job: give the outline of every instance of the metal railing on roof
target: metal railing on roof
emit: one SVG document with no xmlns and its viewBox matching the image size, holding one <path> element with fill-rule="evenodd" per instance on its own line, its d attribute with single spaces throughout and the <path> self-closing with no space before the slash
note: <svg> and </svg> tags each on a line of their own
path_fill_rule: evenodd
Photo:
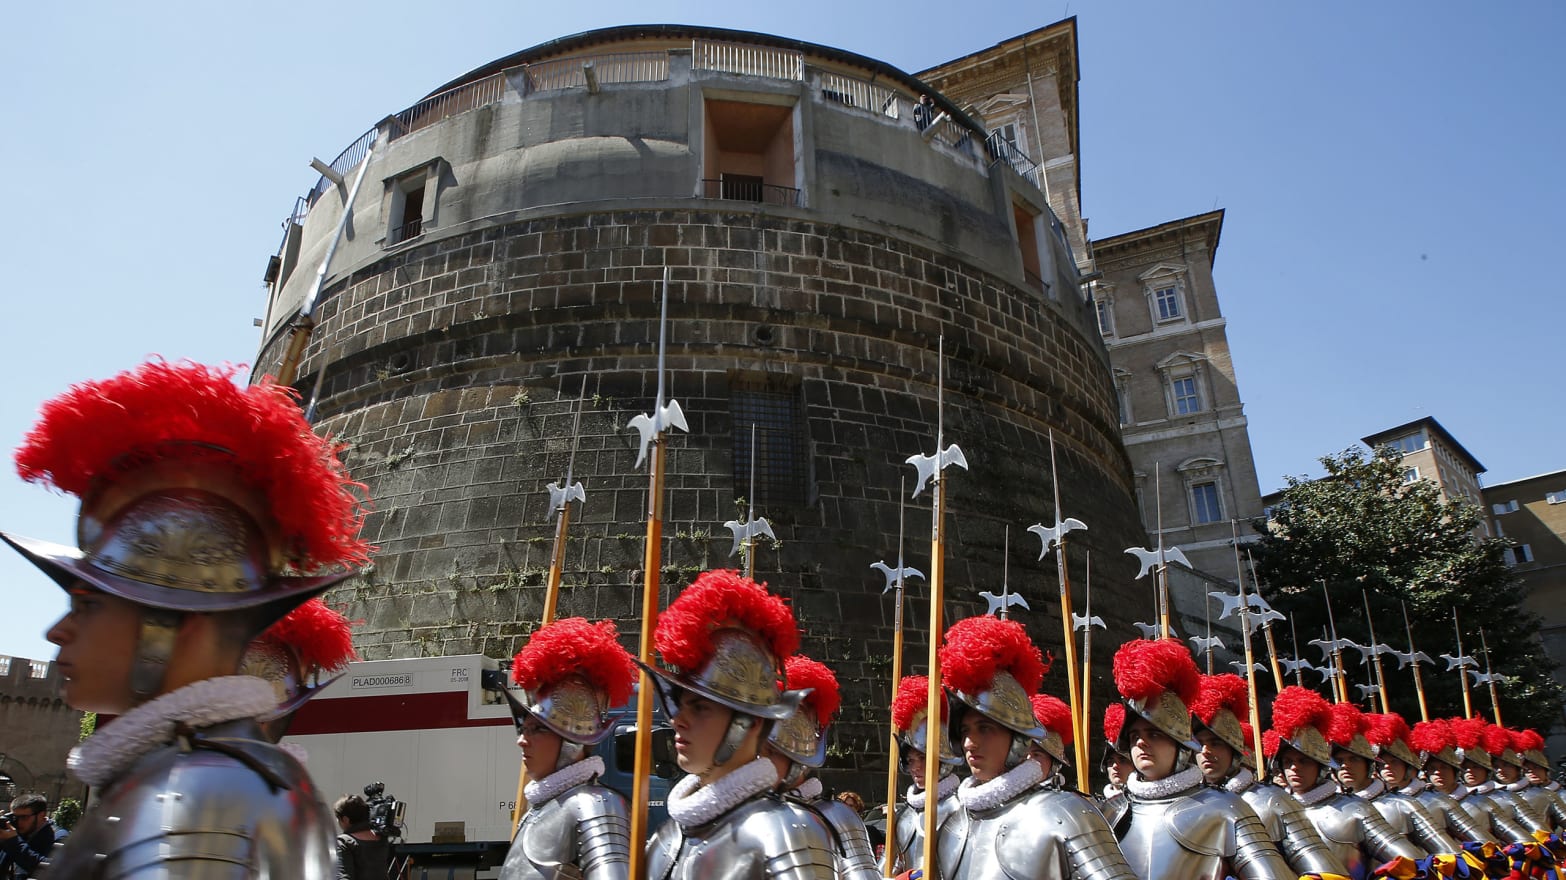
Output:
<svg viewBox="0 0 1566 880">
<path fill-rule="evenodd" d="M 529 92 L 580 87 L 586 87 L 587 81 L 584 66 L 591 62 L 599 84 L 650 82 L 663 81 L 669 78 L 668 52 L 663 50 L 645 52 L 586 54 L 524 65 Z"/>
<path fill-rule="evenodd" d="M 758 76 L 797 81 L 802 81 L 804 77 L 803 54 L 798 51 L 722 41 L 695 39 L 692 44 L 694 69 Z"/>
<path fill-rule="evenodd" d="M 346 148 L 330 163 L 330 167 L 340 175 L 344 176 L 364 159 L 370 147 L 378 137 L 379 127 L 373 127 Z M 313 206 L 320 196 L 333 184 L 323 175 L 304 197 L 309 205 Z"/>
<path fill-rule="evenodd" d="M 820 79 L 821 94 L 824 99 L 849 107 L 867 110 L 894 119 L 901 118 L 900 94 L 892 89 L 866 80 L 837 73 L 823 72 Z"/>
<path fill-rule="evenodd" d="M 998 161 L 1002 161 L 1019 174 L 1037 183 L 1036 175 L 1039 167 L 1010 140 L 1004 137 L 1000 131 L 991 131 L 987 138 L 987 145 L 992 156 Z"/>
<path fill-rule="evenodd" d="M 501 100 L 507 88 L 507 78 L 505 72 L 500 72 L 429 97 L 391 117 L 389 140 L 394 140 L 455 115 Z"/>
</svg>

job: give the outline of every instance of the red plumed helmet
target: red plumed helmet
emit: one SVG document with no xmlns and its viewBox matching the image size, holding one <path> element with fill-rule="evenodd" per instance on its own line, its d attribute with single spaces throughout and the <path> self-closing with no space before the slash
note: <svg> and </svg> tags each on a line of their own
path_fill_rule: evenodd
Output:
<svg viewBox="0 0 1566 880">
<path fill-rule="evenodd" d="M 803 695 L 779 689 L 779 678 L 784 675 L 783 660 L 799 649 L 799 633 L 789 605 L 762 586 L 732 570 L 712 570 L 699 575 L 658 618 L 653 640 L 661 659 L 672 671 L 650 668 L 673 715 L 673 689 L 686 689 L 745 714 L 779 721 L 790 716 Z"/>
<path fill-rule="evenodd" d="M 804 698 L 802 705 L 810 708 L 817 720 L 818 727 L 823 730 L 832 722 L 840 707 L 841 699 L 839 683 L 832 670 L 818 661 L 797 654 L 788 658 L 785 663 L 788 686 L 792 689 L 811 691 Z"/>
<path fill-rule="evenodd" d="M 296 710 L 328 684 L 320 681 L 321 676 L 339 671 L 358 658 L 353 647 L 350 621 L 318 598 L 313 598 L 291 611 L 250 643 L 241 662 L 240 673 L 263 678 L 272 684 L 277 695 L 278 706 L 267 718 L 281 717 Z"/>
<path fill-rule="evenodd" d="M 1375 760 L 1376 754 L 1366 736 L 1370 728 L 1370 721 L 1358 707 L 1351 703 L 1339 703 L 1331 706 L 1332 721 L 1327 732 L 1328 739 L 1336 746 L 1367 760 Z"/>
<path fill-rule="evenodd" d="M 1383 759 L 1388 755 L 1395 757 L 1407 764 L 1417 767 L 1419 762 L 1409 741 L 1411 731 L 1405 720 L 1395 712 L 1381 714 L 1365 714 L 1370 726 L 1366 736 L 1376 751 L 1377 757 Z"/>
<path fill-rule="evenodd" d="M 1449 725 L 1457 751 L 1458 756 L 1463 760 L 1470 761 L 1486 770 L 1494 770 L 1492 756 L 1485 747 L 1486 730 L 1491 724 L 1481 716 L 1475 716 L 1471 718 L 1454 718 L 1449 720 Z"/>
<path fill-rule="evenodd" d="M 613 727 L 607 723 L 609 710 L 628 701 L 636 676 L 634 661 L 619 641 L 617 627 L 608 619 L 594 624 L 582 617 L 559 619 L 538 629 L 513 659 L 511 678 L 524 692 L 528 704 L 512 703 L 514 719 L 520 726 L 523 715 L 531 716 L 565 739 L 575 743 L 592 743 L 601 740 Z"/>
<path fill-rule="evenodd" d="M 1543 750 L 1546 743 L 1544 738 L 1536 730 L 1530 729 L 1513 731 L 1512 740 L 1512 747 L 1520 753 L 1537 750 Z"/>
<path fill-rule="evenodd" d="M 1201 674 L 1189 652 L 1181 641 L 1171 638 L 1155 640 L 1133 640 L 1122 645 L 1113 657 L 1113 674 L 1119 692 L 1125 699 L 1128 713 L 1140 715 L 1166 734 L 1193 751 L 1200 748 L 1192 739 L 1189 706 L 1198 698 L 1201 688 Z"/>
<path fill-rule="evenodd" d="M 1461 761 L 1454 749 L 1455 741 L 1449 722 L 1439 719 L 1428 721 L 1421 721 L 1412 726 L 1409 736 L 1409 744 L 1421 754 L 1424 764 L 1433 759 L 1442 761 L 1454 767 L 1460 767 Z"/>
<path fill-rule="evenodd" d="M 904 746 L 927 753 L 927 732 L 925 722 L 928 699 L 929 678 L 923 675 L 909 675 L 900 680 L 892 703 L 892 721 Z M 942 764 L 948 768 L 956 766 L 960 761 L 951 745 L 946 726 L 948 718 L 948 703 L 946 694 L 943 689 L 939 695 L 940 723 L 936 725 L 940 738 L 940 759 Z"/>
<path fill-rule="evenodd" d="M 1199 696 L 1191 705 L 1191 713 L 1197 720 L 1231 747 L 1242 753 L 1252 748 L 1244 732 L 1242 721 L 1249 713 L 1249 688 L 1244 679 L 1235 674 L 1201 675 Z"/>
<path fill-rule="evenodd" d="M 1039 649 L 1035 646 L 1020 623 L 988 616 L 978 616 L 960 620 L 948 629 L 938 653 L 938 660 L 943 684 L 957 699 L 1017 734 L 1035 739 L 1043 735 L 1030 710 L 1027 697 L 1041 686 L 1048 668 Z"/>
<path fill-rule="evenodd" d="M 1510 763 L 1520 766 L 1520 762 L 1514 753 L 1508 757 L 1507 753 L 1511 746 L 1511 733 L 1505 728 L 1495 724 L 1487 722 L 1480 736 L 1481 747 L 1495 760 L 1506 760 Z"/>
<path fill-rule="evenodd" d="M 1330 729 L 1333 722 L 1332 706 L 1317 692 L 1298 686 L 1287 686 L 1276 696 L 1272 708 L 1273 731 L 1282 742 L 1314 761 L 1325 766 L 1335 766 L 1325 734 Z"/>
<path fill-rule="evenodd" d="M 1281 739 L 1275 730 L 1265 730 L 1262 737 L 1264 757 L 1270 759 L 1276 757 L 1280 747 Z"/>
<path fill-rule="evenodd" d="M 1072 716 L 1070 708 L 1065 702 L 1053 696 L 1045 694 L 1037 694 L 1030 698 L 1035 717 L 1043 728 L 1059 735 L 1063 745 L 1070 746 L 1074 740 L 1072 725 Z"/>
<path fill-rule="evenodd" d="M 258 609 L 253 620 L 264 627 L 368 561 L 369 546 L 357 536 L 363 515 L 362 486 L 349 478 L 332 443 L 316 435 L 304 419 L 293 390 L 269 382 L 237 384 L 237 367 L 153 361 L 111 378 L 78 384 L 41 406 L 40 418 L 15 454 L 20 477 L 81 497 L 76 549 L 10 535 L 3 538 L 64 587 L 80 581 L 145 607 L 203 613 Z M 214 555 L 212 546 L 231 551 Z"/>
</svg>

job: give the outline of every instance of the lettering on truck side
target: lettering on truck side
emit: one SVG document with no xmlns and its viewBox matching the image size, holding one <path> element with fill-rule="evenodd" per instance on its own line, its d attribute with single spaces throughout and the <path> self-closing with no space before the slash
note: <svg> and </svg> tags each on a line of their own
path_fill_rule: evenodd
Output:
<svg viewBox="0 0 1566 880">
<path fill-rule="evenodd" d="M 352 689 L 365 689 L 395 687 L 405 687 L 413 684 L 413 674 L 396 674 L 394 675 L 364 676 L 357 676 L 352 679 Z"/>
</svg>

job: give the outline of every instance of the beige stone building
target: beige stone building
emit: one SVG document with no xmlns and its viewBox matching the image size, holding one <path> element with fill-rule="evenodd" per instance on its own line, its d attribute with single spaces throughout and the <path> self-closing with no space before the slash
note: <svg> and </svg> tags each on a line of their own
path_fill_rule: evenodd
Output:
<svg viewBox="0 0 1566 880">
<path fill-rule="evenodd" d="M 51 661 L 0 656 L 0 791 L 5 805 L 15 795 L 38 792 L 49 797 L 51 805 L 57 805 L 62 797 L 84 797 L 84 786 L 66 773 L 66 757 L 78 741 L 83 713 L 66 706 L 61 695 L 62 680 Z"/>
<path fill-rule="evenodd" d="M 1362 442 L 1373 449 L 1382 446 L 1389 446 L 1401 453 L 1405 482 L 1423 479 L 1435 483 L 1448 501 L 1462 501 L 1479 507 L 1482 503 L 1479 477 L 1486 468 L 1469 452 L 1434 418 L 1425 417 L 1363 437 Z"/>
</svg>

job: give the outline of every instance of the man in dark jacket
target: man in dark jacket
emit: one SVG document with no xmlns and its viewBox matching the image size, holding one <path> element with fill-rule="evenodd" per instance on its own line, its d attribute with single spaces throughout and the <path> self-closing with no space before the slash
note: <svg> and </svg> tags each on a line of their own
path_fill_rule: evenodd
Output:
<svg viewBox="0 0 1566 880">
<path fill-rule="evenodd" d="M 40 864 L 46 864 L 58 836 L 63 836 L 48 817 L 48 798 L 41 794 L 26 794 L 16 798 L 10 803 L 11 819 L 9 827 L 0 827 L 0 877 L 18 880 L 32 876 Z"/>
<path fill-rule="evenodd" d="M 353 794 L 339 799 L 333 807 L 341 832 L 337 838 L 338 880 L 380 880 L 387 876 L 390 857 L 390 844 L 377 833 L 372 826 L 369 806 L 363 797 Z"/>
</svg>

